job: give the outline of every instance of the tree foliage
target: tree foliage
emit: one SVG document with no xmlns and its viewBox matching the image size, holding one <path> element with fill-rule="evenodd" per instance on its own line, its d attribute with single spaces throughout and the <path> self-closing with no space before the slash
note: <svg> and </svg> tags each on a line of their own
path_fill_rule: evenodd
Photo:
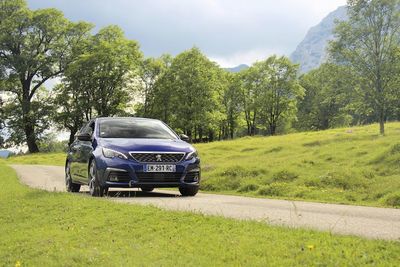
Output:
<svg viewBox="0 0 400 267">
<path fill-rule="evenodd" d="M 163 76 L 158 79 L 155 85 L 155 91 L 154 104 L 151 104 L 156 108 L 151 115 L 161 119 L 188 135 L 190 139 L 202 138 L 207 135 L 212 139 L 214 134 L 215 126 L 221 121 L 219 99 L 223 93 L 225 78 L 225 73 L 215 64 L 202 54 L 198 48 L 193 48 L 176 56 L 173 60 L 170 67 L 166 70 Z"/>
<path fill-rule="evenodd" d="M 15 109 L 20 113 L 13 117 L 19 121 L 13 121 L 14 134 L 23 132 L 25 136 L 22 140 L 26 141 L 30 152 L 38 152 L 37 140 L 37 115 L 39 110 L 38 103 L 33 104 L 32 100 L 39 89 L 46 81 L 60 75 L 68 64 L 73 61 L 73 52 L 75 45 L 81 41 L 88 33 L 91 28 L 89 24 L 81 22 L 73 23 L 67 20 L 60 11 L 53 9 L 39 9 L 33 11 L 27 8 L 25 1 L 19 0 L 0 0 L 0 64 L 4 70 L 5 77 L 3 82 L 2 89 L 14 94 L 15 102 Z M 17 131 L 14 127 L 19 127 Z"/>
<path fill-rule="evenodd" d="M 323 64 L 320 68 L 311 71 L 300 78 L 300 83 L 305 90 L 305 96 L 298 104 L 298 120 L 295 124 L 295 127 L 302 130 L 309 130 L 307 129 L 320 130 L 343 126 L 347 126 L 353 123 L 358 123 L 362 120 L 361 116 L 356 117 L 355 114 L 362 114 L 361 111 L 366 112 L 367 110 L 361 110 L 362 99 L 359 97 L 357 85 L 357 75 L 351 71 L 348 67 L 331 64 Z"/>
<path fill-rule="evenodd" d="M 244 98 L 245 115 L 247 123 L 249 136 L 256 134 L 257 123 L 266 124 L 268 132 L 272 135 L 276 134 L 277 127 L 286 118 L 290 119 L 295 117 L 297 106 L 297 100 L 303 96 L 304 92 L 303 88 L 298 84 L 297 75 L 298 66 L 293 64 L 285 57 L 272 56 L 264 61 L 258 62 L 246 71 L 243 78 L 244 82 Z"/>
<path fill-rule="evenodd" d="M 54 117 L 55 121 L 62 127 L 70 130 L 70 138 L 69 142 L 71 143 L 75 134 L 81 126 L 83 122 L 89 120 L 95 116 L 102 116 L 106 117 L 124 113 L 133 93 L 134 81 L 138 74 L 138 68 L 142 55 L 139 50 L 137 42 L 126 39 L 122 30 L 115 26 L 110 26 L 100 30 L 97 34 L 89 38 L 79 48 L 77 59 L 68 66 L 64 74 L 63 83 L 56 90 L 55 105 L 59 107 Z"/>
<path fill-rule="evenodd" d="M 387 119 L 390 104 L 396 96 L 397 88 L 391 86 L 392 81 L 398 74 L 392 66 L 399 60 L 397 51 L 400 44 L 400 0 L 349 0 L 348 7 L 349 20 L 345 22 L 341 22 L 335 29 L 336 40 L 331 43 L 331 54 L 337 63 L 348 65 L 361 77 L 360 85 L 364 100 L 373 111 L 380 124 L 380 133 L 384 135 L 384 123 Z"/>
</svg>

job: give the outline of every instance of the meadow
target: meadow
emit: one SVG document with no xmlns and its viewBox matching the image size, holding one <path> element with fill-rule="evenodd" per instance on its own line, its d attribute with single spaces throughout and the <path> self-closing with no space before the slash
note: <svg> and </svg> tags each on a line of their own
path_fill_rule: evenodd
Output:
<svg viewBox="0 0 400 267">
<path fill-rule="evenodd" d="M 83 194 L 76 194 L 44 191 L 29 188 L 18 182 L 15 172 L 2 161 L 0 165 L 0 265 L 9 266 L 187 266 L 240 266 L 244 265 L 259 266 L 363 266 L 367 265 L 394 266 L 399 262 L 400 246 L 398 242 L 392 241 L 370 240 L 357 237 L 331 235 L 331 233 L 271 226 L 261 222 L 242 221 L 182 212 L 165 211 L 154 207 L 115 203 L 105 199 L 93 198 Z"/>
<path fill-rule="evenodd" d="M 378 135 L 378 124 L 359 127 L 344 128 L 315 132 L 295 133 L 281 136 L 267 137 L 246 137 L 233 140 L 208 143 L 195 145 L 199 152 L 202 162 L 202 179 L 201 190 L 207 192 L 258 197 L 290 199 L 324 202 L 389 207 L 400 207 L 400 123 L 388 123 L 385 136 Z M 46 164 L 63 166 L 65 159 L 65 154 L 38 154 L 10 158 L 5 162 L 23 164 Z"/>
</svg>

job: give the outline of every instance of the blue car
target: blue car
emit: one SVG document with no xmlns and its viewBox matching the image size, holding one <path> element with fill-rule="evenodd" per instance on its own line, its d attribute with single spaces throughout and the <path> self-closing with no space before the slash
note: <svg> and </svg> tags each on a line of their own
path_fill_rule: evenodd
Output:
<svg viewBox="0 0 400 267">
<path fill-rule="evenodd" d="M 88 185 L 92 196 L 102 196 L 107 193 L 109 188 L 113 187 L 120 188 L 139 188 L 143 191 L 150 192 L 155 188 L 178 187 L 182 196 L 194 196 L 198 192 L 201 174 L 200 167 L 200 159 L 194 147 L 187 143 L 188 137 L 184 135 L 179 136 L 165 124 L 159 120 L 140 118 L 97 118 L 89 122 L 82 127 L 69 149 L 65 165 L 65 176 L 67 192 L 79 192 L 81 185 Z"/>
</svg>

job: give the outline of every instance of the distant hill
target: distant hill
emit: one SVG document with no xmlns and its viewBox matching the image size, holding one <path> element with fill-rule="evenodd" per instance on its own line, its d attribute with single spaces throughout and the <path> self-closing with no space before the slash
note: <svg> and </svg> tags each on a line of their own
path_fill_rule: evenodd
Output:
<svg viewBox="0 0 400 267">
<path fill-rule="evenodd" d="M 249 66 L 245 64 L 241 64 L 237 66 L 232 68 L 225 68 L 226 71 L 234 73 L 240 72 L 242 70 L 249 68 Z"/>
<path fill-rule="evenodd" d="M 328 41 L 333 39 L 333 30 L 335 26 L 335 20 L 347 20 L 347 10 L 346 6 L 343 6 L 332 12 L 326 17 L 317 25 L 311 28 L 308 32 L 303 40 L 297 47 L 295 51 L 291 54 L 290 59 L 294 62 L 300 64 L 300 72 L 303 73 L 307 72 L 320 66 L 327 58 L 327 47 Z"/>
</svg>

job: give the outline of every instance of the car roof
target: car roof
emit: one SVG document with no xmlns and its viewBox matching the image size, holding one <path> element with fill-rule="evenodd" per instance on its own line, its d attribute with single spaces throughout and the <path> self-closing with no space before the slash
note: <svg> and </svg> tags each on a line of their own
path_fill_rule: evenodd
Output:
<svg viewBox="0 0 400 267">
<path fill-rule="evenodd" d="M 119 120 L 126 120 L 124 119 L 131 120 L 143 120 L 156 121 L 160 121 L 156 119 L 155 119 L 139 117 L 98 117 L 100 118 L 96 118 L 96 120 L 101 121 Z"/>
</svg>

